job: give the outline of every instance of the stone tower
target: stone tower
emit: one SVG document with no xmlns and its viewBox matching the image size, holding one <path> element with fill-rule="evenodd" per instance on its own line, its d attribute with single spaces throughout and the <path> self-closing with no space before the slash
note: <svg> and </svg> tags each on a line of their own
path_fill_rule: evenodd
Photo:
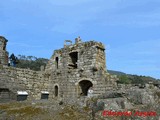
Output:
<svg viewBox="0 0 160 120">
<path fill-rule="evenodd" d="M 8 41 L 7 39 L 2 36 L 0 36 L 0 64 L 7 65 L 8 63 L 8 52 L 6 50 L 6 45 Z"/>
<path fill-rule="evenodd" d="M 107 85 L 106 86 L 107 80 L 107 75 L 105 53 L 105 48 L 103 44 L 99 42 L 92 41 L 84 42 L 83 43 L 79 36 L 78 38 L 75 39 L 75 44 L 74 42 L 73 44 L 71 40 L 66 40 L 64 46 L 64 48 L 57 50 L 55 50 L 48 64 L 47 64 L 45 72 L 50 75 L 49 76 L 50 81 L 49 86 L 50 84 L 49 90 L 52 95 L 53 92 L 53 97 L 73 98 L 81 96 L 87 96 L 88 89 L 92 87 L 94 91 L 93 95 L 97 95 L 105 92 Z"/>
</svg>

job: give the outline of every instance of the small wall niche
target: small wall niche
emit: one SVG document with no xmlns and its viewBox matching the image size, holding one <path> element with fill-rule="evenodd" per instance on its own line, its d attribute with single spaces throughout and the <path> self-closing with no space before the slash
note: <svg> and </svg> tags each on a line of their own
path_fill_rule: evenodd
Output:
<svg viewBox="0 0 160 120">
<path fill-rule="evenodd" d="M 47 91 L 41 91 L 41 99 L 48 99 L 49 97 L 49 92 Z"/>
<path fill-rule="evenodd" d="M 55 97 L 58 97 L 58 88 L 57 84 L 54 88 L 55 92 Z"/>
<path fill-rule="evenodd" d="M 11 97 L 10 99 L 10 93 L 9 89 L 5 88 L 0 88 L 0 102 L 3 102 L 10 101 Z"/>
<path fill-rule="evenodd" d="M 22 101 L 27 100 L 28 94 L 26 91 L 17 91 L 17 101 Z"/>
<path fill-rule="evenodd" d="M 55 59 L 56 65 L 57 70 L 59 67 L 59 58 L 57 56 Z"/>
</svg>

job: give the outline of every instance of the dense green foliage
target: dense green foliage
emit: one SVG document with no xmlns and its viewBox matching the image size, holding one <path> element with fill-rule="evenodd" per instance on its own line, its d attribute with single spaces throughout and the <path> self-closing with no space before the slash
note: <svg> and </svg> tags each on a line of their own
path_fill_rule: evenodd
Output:
<svg viewBox="0 0 160 120">
<path fill-rule="evenodd" d="M 114 74 L 118 76 L 119 78 L 119 79 L 118 83 L 125 84 L 143 84 L 151 82 L 155 83 L 156 81 L 157 83 L 157 79 L 147 76 L 143 76 L 139 75 L 141 76 L 136 75 L 126 74 L 122 72 L 110 70 L 107 71 L 111 74 Z"/>
<path fill-rule="evenodd" d="M 41 66 L 44 66 L 45 67 L 48 61 L 48 59 L 42 58 L 38 58 L 34 56 L 28 56 L 22 55 L 18 55 L 18 62 L 17 67 L 20 68 L 28 68 L 32 70 L 39 71 Z"/>
<path fill-rule="evenodd" d="M 132 82 L 128 77 L 127 75 L 119 75 L 119 81 L 118 82 L 122 84 L 128 84 Z"/>
</svg>

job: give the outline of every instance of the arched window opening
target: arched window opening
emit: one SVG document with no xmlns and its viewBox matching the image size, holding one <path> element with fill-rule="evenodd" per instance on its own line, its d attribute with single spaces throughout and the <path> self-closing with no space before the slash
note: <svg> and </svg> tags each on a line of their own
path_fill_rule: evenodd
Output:
<svg viewBox="0 0 160 120">
<path fill-rule="evenodd" d="M 56 63 L 56 67 L 58 70 L 59 65 L 58 67 L 59 59 L 58 57 L 55 58 Z"/>
<path fill-rule="evenodd" d="M 79 85 L 81 89 L 81 91 L 80 95 L 85 96 L 87 96 L 89 88 L 93 86 L 92 82 L 91 82 L 87 80 L 83 80 L 79 82 Z"/>
<path fill-rule="evenodd" d="M 58 86 L 56 84 L 55 89 L 55 97 L 59 96 L 58 95 Z"/>
<path fill-rule="evenodd" d="M 41 99 L 48 99 L 49 97 L 49 92 L 47 91 L 41 91 Z"/>
</svg>

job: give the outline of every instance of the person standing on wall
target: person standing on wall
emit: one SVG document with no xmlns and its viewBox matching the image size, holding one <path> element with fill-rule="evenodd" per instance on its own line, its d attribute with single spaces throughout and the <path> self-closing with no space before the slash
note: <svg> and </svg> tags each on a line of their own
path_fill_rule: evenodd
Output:
<svg viewBox="0 0 160 120">
<path fill-rule="evenodd" d="M 16 66 L 16 62 L 15 64 L 16 59 L 14 54 L 12 53 L 10 57 L 9 56 L 10 61 L 10 65 L 14 67 Z"/>
</svg>

